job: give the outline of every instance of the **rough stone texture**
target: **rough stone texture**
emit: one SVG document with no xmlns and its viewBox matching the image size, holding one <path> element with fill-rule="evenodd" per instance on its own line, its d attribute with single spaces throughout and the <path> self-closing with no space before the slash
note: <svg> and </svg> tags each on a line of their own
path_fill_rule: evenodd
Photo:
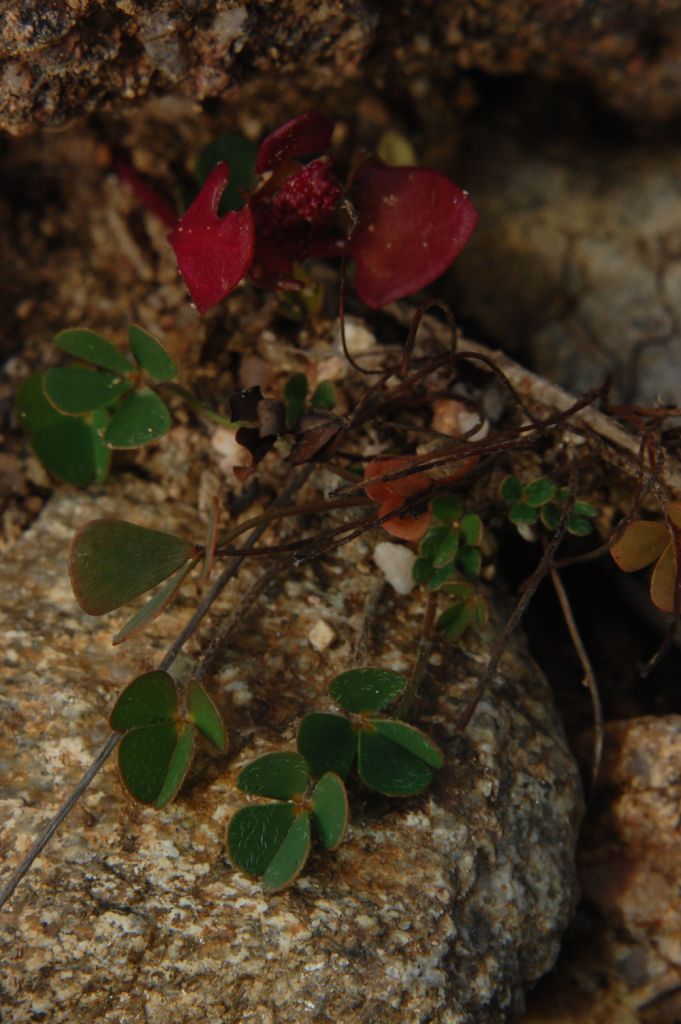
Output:
<svg viewBox="0 0 681 1024">
<path fill-rule="evenodd" d="M 635 1024 L 672 1024 L 681 1018 L 681 909 L 678 892 L 681 861 L 681 835 L 679 831 L 679 806 L 681 799 L 681 715 L 668 715 L 609 723 L 606 729 L 605 754 L 599 788 L 580 843 L 579 865 L 585 907 L 570 931 L 556 978 L 547 978 L 533 998 L 523 1024 Z"/>
<path fill-rule="evenodd" d="M 328 706 L 328 679 L 348 663 L 375 572 L 370 541 L 365 541 L 283 581 L 244 620 L 210 687 L 228 722 L 233 751 L 226 757 L 200 756 L 176 804 L 161 814 L 131 805 L 119 789 L 112 765 L 106 768 L 23 884 L 0 922 L 2 1024 L 36 1021 L 131 1024 L 136 1021 L 321 1022 L 352 1024 L 482 1024 L 509 1020 L 523 1005 L 523 993 L 552 963 L 575 900 L 573 853 L 581 802 L 578 779 L 543 678 L 518 639 L 505 658 L 495 685 L 464 738 L 454 736 L 453 724 L 486 658 L 481 642 L 435 652 L 415 718 L 444 745 L 448 761 L 428 796 L 399 802 L 373 797 L 353 783 L 351 835 L 334 856 L 315 851 L 305 872 L 289 892 L 269 897 L 225 861 L 224 827 L 241 800 L 232 788 L 237 771 L 250 757 L 291 743 L 298 714 Z M 195 436 L 178 427 L 145 470 L 154 482 L 141 482 L 123 474 L 100 496 L 61 492 L 5 558 L 0 593 L 4 661 L 0 769 L 3 785 L 0 845 L 4 878 L 106 736 L 106 716 L 119 689 L 133 674 L 151 668 L 190 612 L 193 587 L 146 635 L 112 651 L 109 641 L 123 614 L 88 622 L 75 606 L 65 577 L 65 548 L 74 526 L 96 515 L 113 513 L 193 534 L 197 464 L 217 478 L 212 455 L 192 448 Z M 368 656 L 372 662 L 405 670 L 413 657 L 421 610 L 419 596 L 399 597 L 386 590 Z M 337 641 L 318 654 L 306 638 L 320 618 L 333 629 Z M 246 584 L 241 578 L 220 602 L 222 612 L 232 607 Z M 171 478 L 180 496 L 163 499 Z M 185 479 L 179 466 L 196 474 Z"/>
<path fill-rule="evenodd" d="M 502 3 L 462 0 L 332 0 L 311 4 L 303 0 L 118 0 L 114 3 L 100 0 L 23 0 L 5 5 L 0 20 L 0 127 L 17 135 L 41 127 L 57 127 L 83 112 L 137 99 L 151 92 L 178 90 L 197 99 L 224 96 L 231 89 L 257 77 L 274 82 L 292 78 L 319 94 L 332 87 L 336 90 L 359 76 L 402 93 L 406 78 L 417 96 L 429 77 L 450 82 L 458 73 L 475 69 L 498 75 L 530 73 L 552 80 L 588 84 L 606 103 L 641 119 L 667 119 L 680 113 L 681 8 L 677 0 L 616 0 L 596 5 L 589 0 L 540 5 L 532 0 L 506 0 Z"/>
<path fill-rule="evenodd" d="M 480 217 L 476 232 L 456 267 L 461 311 L 474 321 L 479 330 L 503 346 L 514 348 L 539 372 L 576 393 L 601 384 L 608 373 L 614 374 L 615 392 L 621 399 L 653 404 L 658 394 L 673 402 L 681 400 L 681 151 L 676 147 L 627 147 L 569 133 L 557 140 L 536 135 L 518 139 L 502 127 L 473 134 L 462 155 Z"/>
</svg>

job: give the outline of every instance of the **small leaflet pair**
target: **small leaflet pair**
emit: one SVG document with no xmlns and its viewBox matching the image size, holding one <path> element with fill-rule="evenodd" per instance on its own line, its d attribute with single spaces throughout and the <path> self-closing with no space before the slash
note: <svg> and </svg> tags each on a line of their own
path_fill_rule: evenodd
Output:
<svg viewBox="0 0 681 1024">
<path fill-rule="evenodd" d="M 121 694 L 110 717 L 111 729 L 123 735 L 118 748 L 118 764 L 123 783 L 133 798 L 141 803 L 161 808 L 174 799 L 191 764 L 197 732 L 202 734 L 220 753 L 227 750 L 227 737 L 219 714 L 212 701 L 200 685 L 191 681 L 186 693 L 186 706 L 181 708 L 173 679 L 165 671 L 152 671 L 137 677 Z"/>
</svg>

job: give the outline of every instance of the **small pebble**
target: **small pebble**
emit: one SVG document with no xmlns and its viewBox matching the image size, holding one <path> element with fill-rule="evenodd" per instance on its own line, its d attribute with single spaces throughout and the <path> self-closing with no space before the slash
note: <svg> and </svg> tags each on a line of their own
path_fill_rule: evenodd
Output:
<svg viewBox="0 0 681 1024">
<path fill-rule="evenodd" d="M 307 636 L 308 641 L 313 649 L 319 653 L 329 648 L 336 638 L 336 633 L 323 619 L 319 619 L 309 632 Z"/>
<path fill-rule="evenodd" d="M 390 585 L 401 595 L 408 595 L 413 588 L 414 584 L 412 573 L 413 567 L 416 557 L 413 551 L 406 546 L 389 542 L 379 542 L 374 549 L 373 558 L 375 563 L 382 572 Z"/>
</svg>

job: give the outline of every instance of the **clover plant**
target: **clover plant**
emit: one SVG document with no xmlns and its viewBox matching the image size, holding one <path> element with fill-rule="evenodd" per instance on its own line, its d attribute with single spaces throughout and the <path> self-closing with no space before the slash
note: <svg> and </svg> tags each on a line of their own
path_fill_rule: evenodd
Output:
<svg viewBox="0 0 681 1024">
<path fill-rule="evenodd" d="M 654 565 L 650 580 L 650 599 L 663 612 L 673 612 L 678 571 L 673 528 L 681 529 L 681 503 L 675 502 L 668 505 L 667 512 L 672 527 L 659 522 L 636 520 L 628 524 L 620 538 L 612 545 L 610 552 L 618 567 L 626 572 L 633 572 Z"/>
<path fill-rule="evenodd" d="M 530 528 L 540 523 L 548 530 L 554 531 L 558 526 L 569 497 L 569 489 L 558 485 L 546 477 L 538 477 L 524 484 L 511 474 L 502 481 L 499 492 L 501 500 L 508 506 L 507 518 L 526 536 L 522 528 Z M 592 505 L 582 500 L 575 500 L 566 527 L 567 532 L 575 536 L 584 537 L 592 533 L 594 528 L 590 520 L 598 517 L 598 510 Z"/>
</svg>

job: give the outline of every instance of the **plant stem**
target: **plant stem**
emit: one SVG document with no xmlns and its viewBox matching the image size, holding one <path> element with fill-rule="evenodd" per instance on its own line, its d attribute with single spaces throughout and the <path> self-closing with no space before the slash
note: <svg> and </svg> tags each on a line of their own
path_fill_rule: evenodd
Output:
<svg viewBox="0 0 681 1024">
<path fill-rule="evenodd" d="M 431 591 L 429 593 L 422 623 L 420 640 L 417 658 L 406 688 L 396 708 L 395 716 L 401 718 L 406 717 L 418 693 L 422 681 L 425 675 L 433 644 L 433 635 L 437 606 L 437 592 Z"/>
<path fill-rule="evenodd" d="M 576 473 L 572 471 L 570 483 L 570 493 L 562 514 L 560 522 L 554 534 L 545 549 L 542 559 L 534 572 L 527 582 L 498 642 L 492 652 L 483 673 L 456 726 L 456 731 L 461 733 L 465 730 L 489 684 L 512 635 L 522 618 L 540 583 L 550 571 L 555 553 L 563 539 L 574 504 L 576 485 Z"/>
<path fill-rule="evenodd" d="M 239 421 L 234 421 L 229 417 L 219 413 L 198 398 L 190 391 L 181 385 L 171 382 L 164 382 L 162 386 L 172 391 L 182 397 L 192 409 L 209 420 L 217 424 L 236 430 L 240 425 Z"/>
<path fill-rule="evenodd" d="M 112 733 L 70 795 L 56 813 L 0 891 L 0 910 L 4 906 L 37 858 L 116 748 L 121 737 Z M 168 649 L 159 666 L 159 670 L 168 671 L 184 645 L 196 630 L 201 621 L 223 589 L 239 570 L 250 547 L 254 545 L 269 525 L 269 520 L 254 529 L 252 534 L 243 545 L 243 554 L 232 558 L 197 608 L 187 624 Z M 303 486 L 313 471 L 314 466 L 306 466 L 301 472 L 292 478 L 274 504 L 288 501 L 297 490 Z"/>
<path fill-rule="evenodd" d="M 594 739 L 591 781 L 592 793 L 595 788 L 602 757 L 604 737 L 603 712 L 597 681 L 592 665 L 579 631 L 569 599 L 561 578 L 556 568 L 552 565 L 549 570 L 552 582 L 557 595 L 570 636 L 584 673 L 583 681 L 590 694 L 594 718 Z"/>
</svg>

